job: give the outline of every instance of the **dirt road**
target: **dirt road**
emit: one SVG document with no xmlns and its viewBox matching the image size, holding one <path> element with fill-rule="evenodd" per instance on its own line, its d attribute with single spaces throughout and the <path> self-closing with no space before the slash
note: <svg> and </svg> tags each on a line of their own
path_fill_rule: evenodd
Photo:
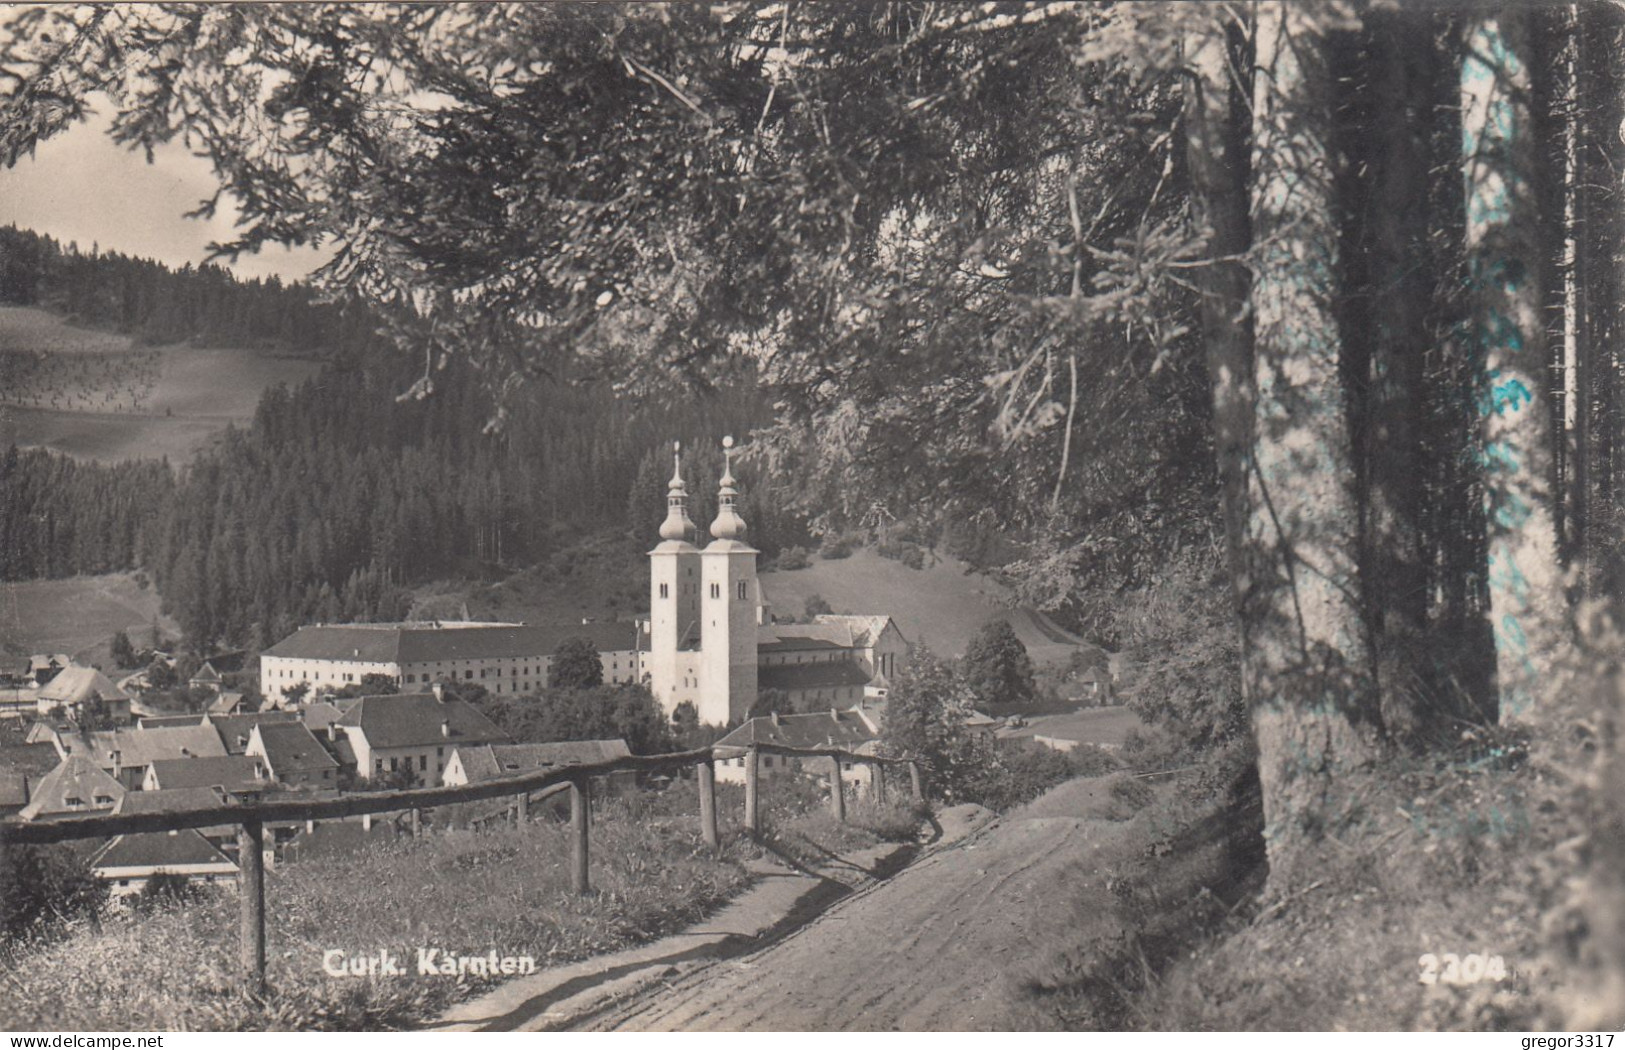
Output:
<svg viewBox="0 0 1625 1050">
<path fill-rule="evenodd" d="M 1046 929 L 1072 920 L 1079 893 L 1102 892 L 1072 869 L 1129 826 L 1093 819 L 1100 807 L 1098 782 L 1076 781 L 920 861 L 889 880 L 839 903 L 799 932 L 757 953 L 717 963 L 658 987 L 593 1018 L 585 1027 L 597 1030 L 985 1030 L 1027 1026 L 1032 1022 L 1013 990 Z"/>
</svg>

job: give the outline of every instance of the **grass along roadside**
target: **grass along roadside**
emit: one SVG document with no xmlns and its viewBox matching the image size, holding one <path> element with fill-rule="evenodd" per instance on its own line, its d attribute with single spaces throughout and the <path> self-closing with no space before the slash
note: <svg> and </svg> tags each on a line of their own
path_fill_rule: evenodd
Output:
<svg viewBox="0 0 1625 1050">
<path fill-rule="evenodd" d="M 570 827 L 545 818 L 481 833 L 450 831 L 280 867 L 267 875 L 268 995 L 261 1001 L 244 992 L 239 975 L 237 897 L 226 892 L 140 915 L 112 913 L 50 937 L 0 950 L 0 1013 L 14 1030 L 372 1030 L 411 1027 L 502 978 L 419 976 L 414 972 L 417 948 L 440 948 L 443 954 L 533 956 L 539 969 L 642 943 L 686 927 L 744 889 L 751 879 L 742 865 L 762 848 L 741 835 L 737 799 L 723 791 L 718 805 L 724 848 L 715 858 L 700 841 L 695 787 L 687 782 L 595 805 L 591 855 L 593 895 L 578 898 L 569 891 Z M 856 819 L 836 836 L 828 834 L 797 791 L 776 782 L 764 795 L 766 821 L 780 832 L 835 853 L 880 841 Z M 332 977 L 323 970 L 323 954 L 334 948 L 354 957 L 390 950 L 410 972 L 403 976 Z M 867 818 L 888 829 L 909 818 L 878 810 Z"/>
</svg>

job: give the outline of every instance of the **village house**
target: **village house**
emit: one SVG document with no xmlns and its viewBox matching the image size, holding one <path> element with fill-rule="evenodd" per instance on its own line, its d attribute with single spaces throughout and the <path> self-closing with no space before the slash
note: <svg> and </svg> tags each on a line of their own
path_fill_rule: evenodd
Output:
<svg viewBox="0 0 1625 1050">
<path fill-rule="evenodd" d="M 218 694 L 223 686 L 224 680 L 219 672 L 210 661 L 205 661 L 202 665 L 188 680 L 187 684 L 190 689 L 205 689 Z"/>
<path fill-rule="evenodd" d="M 447 786 L 458 786 L 568 766 L 593 764 L 631 756 L 626 741 L 618 739 L 515 744 L 490 744 L 454 748 L 441 780 Z M 612 794 L 623 794 L 636 788 L 636 773 L 628 770 L 614 773 L 599 779 Z"/>
<path fill-rule="evenodd" d="M 206 721 L 218 734 L 228 754 L 245 754 L 253 728 L 258 725 L 278 723 L 300 723 L 299 712 L 284 710 L 272 710 L 242 714 L 222 715 L 208 715 Z"/>
<path fill-rule="evenodd" d="M 242 713 L 247 713 L 245 709 L 245 695 L 241 692 L 224 691 L 219 693 L 215 700 L 208 706 L 206 713 L 210 716 L 227 716 Z"/>
<path fill-rule="evenodd" d="M 628 621 L 559 625 L 532 625 L 508 623 L 394 623 L 304 626 L 263 653 L 260 660 L 261 692 L 269 705 L 282 702 L 287 690 L 306 685 L 318 693 L 360 683 L 368 674 L 381 676 L 404 688 L 444 682 L 476 682 L 495 695 L 523 695 L 545 688 L 552 655 L 567 638 L 585 637 L 595 646 L 603 663 L 605 682 L 637 682 L 642 676 L 637 625 Z"/>
<path fill-rule="evenodd" d="M 82 755 L 69 755 L 61 760 L 56 767 L 32 786 L 29 801 L 17 814 L 20 820 L 33 821 L 111 812 L 130 789 Z"/>
<path fill-rule="evenodd" d="M 267 722 L 254 725 L 251 731 L 245 754 L 263 761 L 272 780 L 283 787 L 298 788 L 336 789 L 338 783 L 339 763 L 304 724 L 297 722 Z"/>
<path fill-rule="evenodd" d="M 506 734 L 472 705 L 437 692 L 363 697 L 349 706 L 330 730 L 340 732 L 353 752 L 358 777 L 370 779 L 403 770 L 411 770 L 421 786 L 439 786 L 451 753 L 459 747 L 510 742 Z"/>
<path fill-rule="evenodd" d="M 744 747 L 754 744 L 768 744 L 801 749 L 838 749 L 858 754 L 871 752 L 880 735 L 880 727 L 871 714 L 859 707 L 846 710 L 833 709 L 815 713 L 786 715 L 775 713 L 750 719 L 716 742 L 716 748 Z M 829 762 L 822 758 L 807 760 L 795 757 L 760 754 L 758 760 L 758 776 L 767 779 L 804 773 L 827 780 Z M 745 757 L 716 760 L 716 777 L 721 782 L 741 783 L 745 781 Z M 842 765 L 843 784 L 856 784 L 867 790 L 871 781 L 869 764 L 844 761 Z"/>
<path fill-rule="evenodd" d="M 227 755 L 223 756 L 155 760 L 149 765 L 140 787 L 143 792 L 188 788 L 221 788 L 227 791 L 264 790 L 269 784 L 270 775 L 265 760 L 252 755 Z"/>
<path fill-rule="evenodd" d="M 36 695 L 37 710 L 40 715 L 48 715 L 60 706 L 70 718 L 77 717 L 98 699 L 105 709 L 106 716 L 115 722 L 131 722 L 131 698 L 97 669 L 77 666 L 67 666 L 54 675 L 47 684 L 40 687 Z"/>
<path fill-rule="evenodd" d="M 72 664 L 72 657 L 67 654 L 54 654 L 44 653 L 30 655 L 25 672 L 26 676 L 37 685 L 44 685 L 50 682 L 59 672 Z"/>
<path fill-rule="evenodd" d="M 84 757 L 116 778 L 129 789 L 138 791 L 153 761 L 223 756 L 228 753 L 214 727 L 207 724 L 150 728 L 133 727 L 77 733 L 59 732 L 54 736 L 60 752 L 66 757 L 72 755 Z"/>
<path fill-rule="evenodd" d="M 54 743 L 47 742 L 0 745 L 0 820 L 16 814 L 26 807 L 39 783 L 61 762 Z"/>
<path fill-rule="evenodd" d="M 122 835 L 114 838 L 92 855 L 90 864 L 95 876 L 108 883 L 111 896 L 116 899 L 140 893 L 152 878 L 162 874 L 183 877 L 191 884 L 235 884 L 238 869 L 236 864 L 197 830 L 188 830 Z"/>
</svg>

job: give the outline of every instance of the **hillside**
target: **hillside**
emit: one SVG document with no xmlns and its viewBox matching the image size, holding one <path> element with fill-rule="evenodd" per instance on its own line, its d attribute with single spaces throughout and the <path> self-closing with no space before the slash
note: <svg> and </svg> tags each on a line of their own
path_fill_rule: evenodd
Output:
<svg viewBox="0 0 1625 1050">
<path fill-rule="evenodd" d="M 277 383 L 295 384 L 316 373 L 318 364 L 244 349 L 220 349 L 179 344 L 157 347 L 140 347 L 131 338 L 74 326 L 53 313 L 34 307 L 0 306 L 0 445 L 49 448 L 81 459 L 110 463 L 126 459 L 167 457 L 176 464 L 190 461 L 226 424 L 250 422 L 263 390 Z"/>
<path fill-rule="evenodd" d="M 83 576 L 66 579 L 0 582 L 0 654 L 7 658 L 34 653 L 66 653 L 83 662 L 106 661 L 106 644 L 117 630 L 126 630 L 137 643 L 147 638 L 155 618 L 165 633 L 172 635 L 178 630 L 173 620 L 159 613 L 160 597 L 153 586 L 141 587 L 135 573 L 124 572 L 95 576 Z"/>
<path fill-rule="evenodd" d="M 982 624 L 997 618 L 1007 618 L 1036 663 L 1064 661 L 1083 639 L 1066 633 L 1036 609 L 1009 605 L 1009 589 L 986 575 L 967 573 L 965 563 L 939 554 L 922 570 L 914 570 L 864 548 L 839 561 L 814 558 L 809 568 L 790 571 L 767 571 L 760 576 L 764 593 L 778 616 L 801 616 L 808 596 L 820 594 L 837 613 L 890 613 L 910 642 L 924 641 L 941 656 L 959 656 Z"/>
<path fill-rule="evenodd" d="M 836 612 L 891 614 L 910 642 L 923 640 L 941 655 L 958 656 L 984 622 L 998 618 L 1008 618 L 1036 663 L 1065 661 L 1083 640 L 1067 633 L 1037 610 L 1007 604 L 1008 589 L 988 576 L 966 572 L 965 562 L 940 555 L 923 570 L 914 570 L 862 548 L 843 560 L 814 559 L 809 568 L 791 571 L 768 570 L 760 574 L 764 597 L 779 618 L 802 618 L 808 596 L 821 595 Z M 413 616 L 460 617 L 465 602 L 471 618 L 515 620 L 539 623 L 623 619 L 647 616 L 648 562 L 639 546 L 618 537 L 602 537 L 577 544 L 545 561 L 494 584 L 442 581 L 418 588 Z"/>
</svg>

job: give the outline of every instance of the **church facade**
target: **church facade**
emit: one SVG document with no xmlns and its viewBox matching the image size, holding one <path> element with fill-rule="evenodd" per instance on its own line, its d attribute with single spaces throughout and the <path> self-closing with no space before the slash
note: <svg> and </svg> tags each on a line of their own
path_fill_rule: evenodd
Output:
<svg viewBox="0 0 1625 1050">
<path fill-rule="evenodd" d="M 764 690 L 777 690 L 799 709 L 850 707 L 883 694 L 890 680 L 907 665 L 908 643 L 889 616 L 820 616 L 811 624 L 776 624 L 769 614 L 756 571 L 758 551 L 746 540 L 747 525 L 738 513 L 738 490 L 731 470 L 732 438 L 724 438 L 725 470 L 719 484 L 717 514 L 706 541 L 687 513 L 688 493 L 681 469 L 680 449 L 674 449 L 674 474 L 668 486 L 667 514 L 659 530 L 660 541 L 650 552 L 650 613 L 644 669 L 651 692 L 669 716 L 684 702 L 692 703 L 704 724 L 736 724 L 744 720 Z"/>
</svg>

